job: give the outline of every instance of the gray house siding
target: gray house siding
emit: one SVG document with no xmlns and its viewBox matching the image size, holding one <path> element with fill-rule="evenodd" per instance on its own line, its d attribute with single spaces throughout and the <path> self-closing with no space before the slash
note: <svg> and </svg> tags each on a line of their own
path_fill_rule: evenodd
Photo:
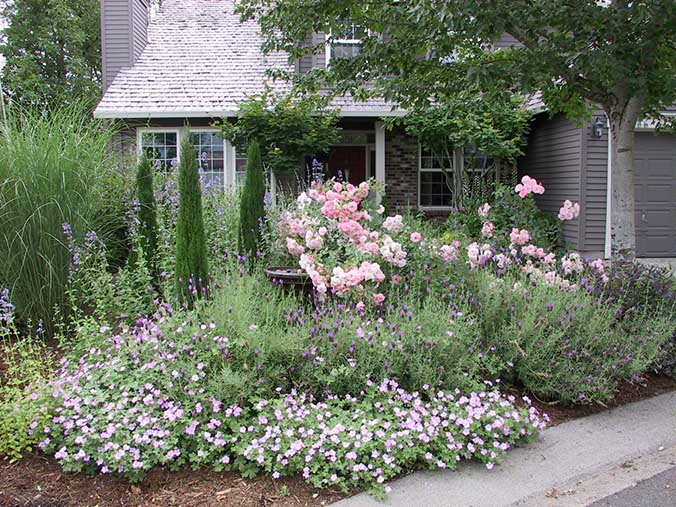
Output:
<svg viewBox="0 0 676 507">
<path fill-rule="evenodd" d="M 533 122 L 525 155 L 519 161 L 519 177 L 527 174 L 541 182 L 545 188 L 545 194 L 535 196 L 540 208 L 556 216 L 565 199 L 575 202 L 580 200 L 581 190 L 582 139 L 579 128 L 562 115 L 558 115 L 551 119 L 543 115 L 538 115 Z M 580 249 L 580 222 L 585 219 L 582 212 L 580 219 L 565 222 L 563 232 L 564 240 L 576 249 Z"/>
<path fill-rule="evenodd" d="M 585 122 L 582 130 L 583 142 L 587 148 L 583 151 L 585 155 L 582 171 L 583 183 L 581 201 L 582 206 L 580 223 L 581 231 L 581 240 L 580 249 L 592 256 L 602 256 L 605 249 L 606 227 L 607 189 L 608 155 L 608 134 L 607 129 L 600 139 L 593 136 L 591 122 Z M 603 113 L 598 113 L 604 118 Z"/>
<path fill-rule="evenodd" d="M 146 43 L 147 38 L 148 12 L 148 0 L 101 0 L 101 26 L 102 48 L 103 82 L 104 93 L 119 71 L 123 68 L 130 67 L 140 55 Z"/>
<path fill-rule="evenodd" d="M 493 45 L 493 49 L 497 50 L 498 49 L 503 49 L 513 47 L 522 47 L 524 46 L 511 35 L 506 33 L 497 41 Z"/>
<path fill-rule="evenodd" d="M 132 55 L 131 64 L 135 63 L 141 54 L 147 42 L 147 31 L 149 19 L 149 7 L 148 0 L 131 0 L 132 4 Z"/>
<path fill-rule="evenodd" d="M 306 55 L 299 59 L 298 64 L 298 69 L 299 73 L 304 74 L 310 71 L 313 67 L 313 63 L 314 55 Z M 312 33 L 308 33 L 306 38 L 305 43 L 308 47 L 314 45 L 314 38 Z"/>
</svg>

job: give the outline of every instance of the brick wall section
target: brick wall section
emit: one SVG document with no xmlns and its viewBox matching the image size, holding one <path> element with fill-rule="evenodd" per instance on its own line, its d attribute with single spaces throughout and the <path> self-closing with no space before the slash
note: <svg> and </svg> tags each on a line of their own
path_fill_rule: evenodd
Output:
<svg viewBox="0 0 676 507">
<path fill-rule="evenodd" d="M 405 134 L 404 129 L 394 129 L 385 133 L 385 177 L 387 202 L 391 212 L 398 212 L 405 211 L 408 207 L 417 208 L 418 196 L 418 143 L 416 138 Z"/>
</svg>

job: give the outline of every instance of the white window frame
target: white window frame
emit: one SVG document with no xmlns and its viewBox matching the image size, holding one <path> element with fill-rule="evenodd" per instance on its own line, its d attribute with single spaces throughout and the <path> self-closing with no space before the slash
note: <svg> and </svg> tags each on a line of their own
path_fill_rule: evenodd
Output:
<svg viewBox="0 0 676 507">
<path fill-rule="evenodd" d="M 177 163 L 181 161 L 181 144 L 190 132 L 203 132 L 216 133 L 220 131 L 212 127 L 138 127 L 136 141 L 138 160 L 142 155 L 142 140 L 143 134 L 164 133 L 177 133 Z M 236 187 L 235 172 L 236 149 L 226 140 L 224 140 L 224 153 L 225 159 L 224 168 L 225 174 L 223 179 L 225 188 L 229 188 L 233 189 Z"/>
<path fill-rule="evenodd" d="M 231 165 L 229 161 L 230 155 L 231 147 L 227 140 L 224 139 L 224 170 L 223 179 L 222 179 L 224 188 L 228 188 L 230 186 L 231 182 L 229 178 L 231 172 L 229 168 Z M 183 129 L 183 135 L 187 136 L 191 133 L 218 133 L 220 130 L 210 127 L 191 127 Z M 201 156 L 198 152 L 198 157 Z"/>
<path fill-rule="evenodd" d="M 140 160 L 143 154 L 143 147 L 142 140 L 144 134 L 159 134 L 172 133 L 176 134 L 177 144 L 176 150 L 177 156 L 177 162 L 180 162 L 180 146 L 182 139 L 181 129 L 174 127 L 157 127 L 153 128 L 149 127 L 139 127 L 137 130 L 137 137 L 136 141 L 137 151 L 137 160 Z"/>
<path fill-rule="evenodd" d="M 454 208 L 451 206 L 437 206 L 421 205 L 421 173 L 426 172 L 444 174 L 440 169 L 427 169 L 423 170 L 422 165 L 422 159 L 423 141 L 418 141 L 418 173 L 417 184 L 418 188 L 417 195 L 417 201 L 418 209 L 425 211 L 425 210 L 434 211 L 449 211 Z M 463 163 L 461 156 L 462 156 L 462 152 L 458 149 L 453 151 L 453 167 L 451 171 L 455 171 L 458 165 Z"/>
<path fill-rule="evenodd" d="M 325 54 L 325 66 L 328 67 L 331 59 L 331 53 L 332 45 L 336 44 L 353 45 L 360 45 L 363 39 L 337 39 L 331 40 L 331 33 L 326 35 Z M 366 33 L 370 36 L 371 34 L 371 30 L 366 28 Z"/>
</svg>

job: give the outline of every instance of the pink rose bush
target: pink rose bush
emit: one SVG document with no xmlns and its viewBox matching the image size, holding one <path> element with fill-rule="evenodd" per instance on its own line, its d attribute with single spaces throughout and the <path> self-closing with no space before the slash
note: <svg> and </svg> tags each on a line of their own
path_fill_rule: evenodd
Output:
<svg viewBox="0 0 676 507">
<path fill-rule="evenodd" d="M 508 237 L 509 243 L 506 248 L 499 246 L 499 241 L 495 244 L 473 242 L 466 248 L 467 264 L 471 269 L 495 266 L 501 274 L 510 269 L 518 269 L 535 284 L 542 283 L 556 287 L 562 290 L 573 291 L 579 289 L 575 279 L 583 279 L 583 274 L 588 273 L 599 278 L 603 281 L 607 281 L 603 260 L 599 259 L 585 262 L 578 253 L 570 253 L 558 259 L 555 253 L 533 243 L 531 234 L 527 229 L 512 228 L 510 232 L 505 231 L 500 235 L 491 219 L 491 206 L 487 203 L 477 209 L 477 214 L 483 223 L 481 234 L 487 240 Z M 543 185 L 529 176 L 524 176 L 514 190 L 523 199 L 532 194 L 542 194 L 545 190 Z M 561 221 L 571 220 L 579 216 L 580 210 L 579 204 L 566 200 L 558 215 Z"/>
<path fill-rule="evenodd" d="M 444 244 L 435 239 L 425 239 L 420 231 L 408 225 L 401 215 L 383 217 L 384 210 L 372 196 L 373 192 L 382 190 L 375 181 L 363 182 L 358 185 L 332 180 L 321 183 L 313 182 L 308 190 L 300 194 L 291 210 L 282 213 L 277 223 L 278 234 L 283 240 L 286 252 L 297 259 L 300 266 L 309 276 L 318 294 L 334 293 L 340 297 L 352 297 L 382 304 L 386 297 L 379 287 L 386 281 L 398 286 L 407 275 L 407 267 L 412 255 L 428 267 L 436 262 L 446 264 L 458 259 L 459 243 Z"/>
</svg>

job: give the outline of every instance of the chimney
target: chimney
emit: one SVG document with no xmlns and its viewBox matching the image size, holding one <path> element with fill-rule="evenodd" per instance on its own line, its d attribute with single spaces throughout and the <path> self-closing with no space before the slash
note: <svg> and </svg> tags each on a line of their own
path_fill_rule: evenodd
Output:
<svg viewBox="0 0 676 507">
<path fill-rule="evenodd" d="M 100 4 L 101 12 L 101 31 L 103 82 L 103 89 L 104 93 L 117 74 L 121 69 L 131 67 L 136 61 L 145 47 L 147 40 L 147 31 L 150 15 L 149 0 L 101 0 Z"/>
</svg>

